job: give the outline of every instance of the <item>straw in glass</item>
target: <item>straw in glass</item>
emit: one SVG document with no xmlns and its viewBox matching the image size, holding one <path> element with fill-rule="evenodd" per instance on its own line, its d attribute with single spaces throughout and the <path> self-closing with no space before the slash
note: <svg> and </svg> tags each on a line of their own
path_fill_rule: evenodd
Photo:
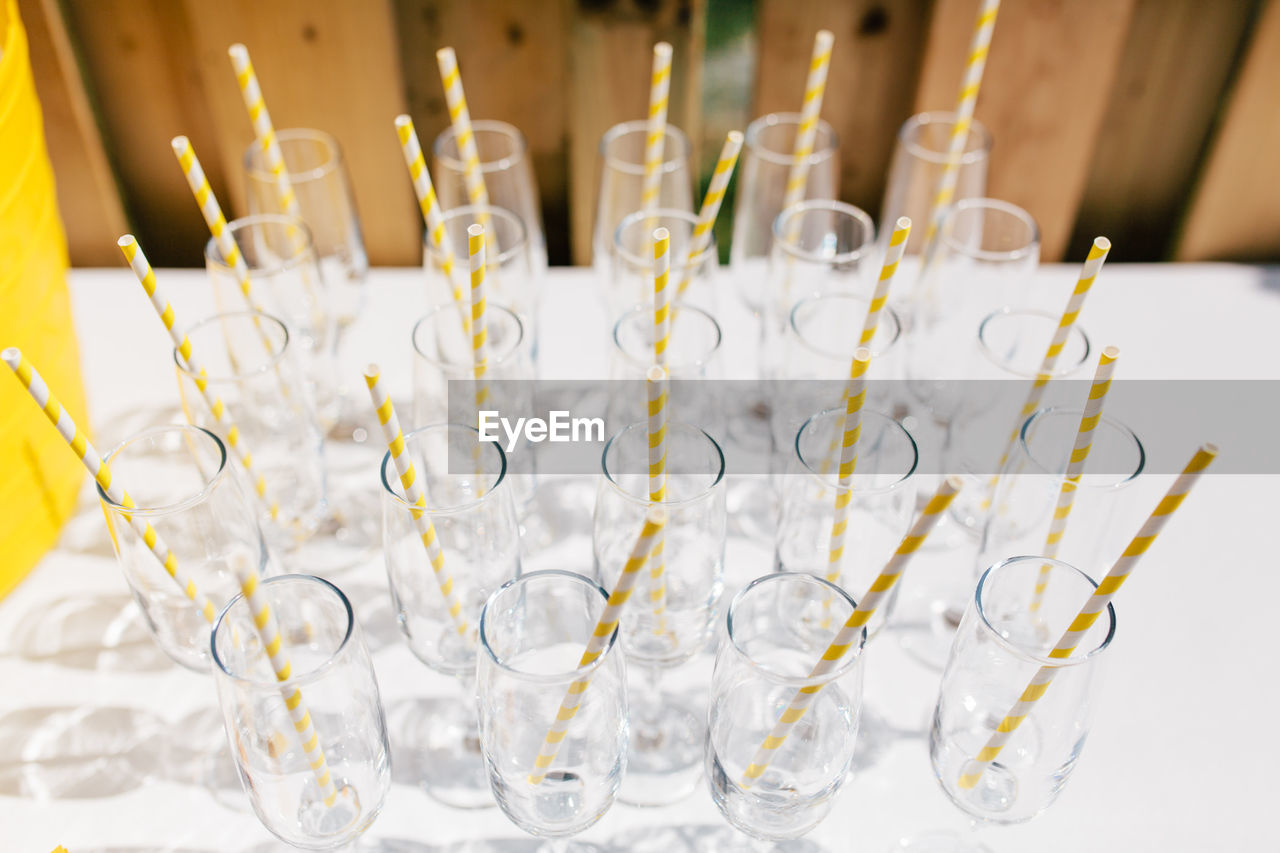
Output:
<svg viewBox="0 0 1280 853">
<path fill-rule="evenodd" d="M 728 132 L 701 206 L 697 223 L 691 233 L 689 247 L 682 274 L 674 299 L 679 301 L 692 282 L 694 261 L 709 247 L 714 225 L 743 143 L 743 134 L 737 130 Z"/>
<path fill-rule="evenodd" d="M 281 210 L 288 215 L 301 219 L 301 210 L 290 180 L 279 143 L 246 47 L 238 43 L 231 46 L 228 51 L 245 106 L 254 129 L 256 140 L 263 150 L 268 168 L 275 180 Z"/>
<path fill-rule="evenodd" d="M 647 211 L 657 207 L 660 189 L 669 97 L 671 64 L 673 51 L 670 43 L 660 42 L 654 45 L 648 112 L 641 201 L 641 209 Z"/>
<path fill-rule="evenodd" d="M 788 179 L 785 190 L 783 209 L 788 208 L 804 199 L 810 165 L 809 159 L 812 155 L 834 40 L 834 36 L 829 30 L 820 30 L 816 35 L 806 85 Z"/>
<path fill-rule="evenodd" d="M 668 372 L 664 366 L 656 364 L 650 367 L 646 373 L 648 462 L 649 484 L 649 501 L 655 504 L 666 500 L 666 449 L 668 382 Z M 665 542 L 660 534 L 650 557 L 650 602 L 655 619 L 654 634 L 663 634 L 666 630 Z"/>
<path fill-rule="evenodd" d="M 857 461 L 857 453 L 861 432 L 861 411 L 866 395 L 866 372 L 871 360 L 871 352 L 864 347 L 859 347 L 852 358 L 850 372 L 842 434 L 840 459 L 832 525 L 829 541 L 829 554 L 826 581 L 839 585 L 841 581 L 841 564 L 850 503 L 852 498 L 852 480 Z"/>
<path fill-rule="evenodd" d="M 903 256 L 912 225 L 910 217 L 903 216 L 898 218 L 890 238 L 880 273 L 859 339 L 859 346 L 869 347 L 877 330 L 880 315 L 887 301 L 891 284 Z"/>
</svg>

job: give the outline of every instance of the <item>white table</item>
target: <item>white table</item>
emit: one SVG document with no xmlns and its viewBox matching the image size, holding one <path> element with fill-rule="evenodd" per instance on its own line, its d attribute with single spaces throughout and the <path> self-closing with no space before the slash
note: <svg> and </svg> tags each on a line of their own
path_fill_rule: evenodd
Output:
<svg viewBox="0 0 1280 853">
<path fill-rule="evenodd" d="M 996 850 L 1079 851 L 1257 849 L 1280 840 L 1274 820 L 1280 748 L 1271 728 L 1280 699 L 1273 654 L 1280 576 L 1263 534 L 1276 522 L 1280 484 L 1274 476 L 1210 476 L 1204 480 L 1118 599 L 1119 629 L 1100 694 L 1094 732 L 1066 791 L 1051 809 L 1027 825 L 986 830 L 982 839 Z M 184 744 L 184 733 L 212 723 L 212 681 L 167 663 L 142 632 L 111 552 L 100 511 L 88 488 L 59 545 L 0 606 L 0 850 L 73 850 L 266 850 L 279 846 L 248 811 L 241 791 L 200 785 L 201 752 Z M 1081 321 L 1098 342 L 1123 347 L 1126 378 L 1280 378 L 1280 271 L 1231 265 L 1110 266 L 1089 298 Z M 137 409 L 176 406 L 176 387 L 165 336 L 130 274 L 124 269 L 73 272 L 72 292 L 92 415 L 101 446 L 110 446 Z M 847 786 L 833 813 L 798 849 L 883 851 L 901 835 L 968 825 L 933 780 L 923 735 L 897 739 Z M 394 850 L 438 850 L 468 840 L 520 839 L 522 834 L 495 809 L 464 813 L 441 806 L 400 774 L 368 838 Z M 347 342 L 351 372 L 376 359 L 398 394 L 409 388 L 409 327 L 424 305 L 419 270 L 384 270 L 371 274 L 368 311 Z M 681 805 L 650 811 L 617 805 L 582 839 L 630 850 L 642 839 L 662 851 L 746 847 L 725 825 L 702 788 Z M 546 332 L 571 318 L 579 329 L 603 328 L 589 270 L 556 270 L 549 276 L 542 339 L 543 378 L 590 378 L 589 367 L 605 363 L 604 335 Z M 411 657 L 391 623 L 382 570 L 376 559 L 341 581 L 359 601 L 386 705 L 451 688 Z M 937 674 L 914 664 L 893 642 L 877 642 L 869 652 L 868 690 L 891 689 L 923 716 L 936 690 Z M 208 312 L 211 299 L 202 271 L 161 271 L 161 279 L 186 317 Z M 728 365 L 754 365 L 749 319 L 729 296 L 722 306 Z M 770 562 L 764 550 L 733 539 L 728 556 L 731 572 L 764 573 Z M 1036 285 L 1064 299 L 1077 269 L 1049 265 Z M 1153 499 L 1170 479 L 1153 476 L 1144 494 Z M 585 564 L 589 555 L 558 555 L 555 562 Z M 1203 602 L 1201 587 L 1221 595 L 1218 603 Z M 511 841 L 503 849 L 534 849 Z"/>
</svg>

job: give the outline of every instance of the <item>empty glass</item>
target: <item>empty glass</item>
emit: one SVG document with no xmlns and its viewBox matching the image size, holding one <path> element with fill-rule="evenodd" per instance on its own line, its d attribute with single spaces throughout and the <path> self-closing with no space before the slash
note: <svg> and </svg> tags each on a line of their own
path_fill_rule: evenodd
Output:
<svg viewBox="0 0 1280 853">
<path fill-rule="evenodd" d="M 598 489 L 593 528 L 593 548 L 598 576 L 606 587 L 613 588 L 634 543 L 634 534 L 655 502 L 667 510 L 667 520 L 661 535 L 663 571 L 656 580 L 651 573 L 656 555 L 650 556 L 650 571 L 643 570 L 619 625 L 628 662 L 641 668 L 648 681 L 632 701 L 632 729 L 623 801 L 643 805 L 669 804 L 685 797 L 697 785 L 705 720 L 705 697 L 661 691 L 660 678 L 664 671 L 688 661 L 710 641 L 723 588 L 726 512 L 724 493 L 724 457 L 717 442 L 699 428 L 671 420 L 666 427 L 666 498 L 652 503 L 649 494 L 647 425 L 643 422 L 626 427 L 610 439 L 603 454 L 603 478 Z"/>
<path fill-rule="evenodd" d="M 490 206 L 513 212 L 521 221 L 527 231 L 533 270 L 540 275 L 548 266 L 546 243 L 537 184 L 534 177 L 527 140 L 520 130 L 506 122 L 487 120 L 472 120 L 471 127 Z M 433 144 L 433 184 L 443 210 L 449 210 L 472 203 L 466 188 L 465 163 L 458 150 L 456 128 L 451 124 L 437 136 Z M 498 239 L 499 247 L 505 249 L 507 244 Z"/>
<path fill-rule="evenodd" d="M 475 694 L 476 632 L 482 605 L 498 587 L 519 574 L 519 532 L 510 488 L 505 484 L 505 455 L 498 443 L 480 442 L 475 428 L 456 424 L 436 424 L 407 433 L 404 443 L 427 501 L 426 517 L 430 519 L 444 555 L 444 571 L 462 608 L 457 617 L 452 616 L 414 520 L 389 453 L 385 455 L 381 467 L 384 554 L 396 619 L 414 655 L 431 669 L 460 679 L 463 696 L 443 703 L 434 703 L 415 714 L 415 737 L 408 738 L 421 754 L 424 787 L 431 796 L 456 807 L 479 807 L 493 804 L 479 749 L 478 723 L 470 698 Z"/>
<path fill-rule="evenodd" d="M 670 233 L 670 300 L 698 307 L 715 314 L 718 304 L 715 288 L 715 276 L 718 269 L 718 251 L 713 238 L 706 249 L 690 258 L 688 254 L 691 235 L 699 220 L 697 213 L 670 209 L 657 209 L 651 213 L 635 212 L 623 217 L 613 237 L 612 276 L 605 293 L 609 319 L 615 319 L 638 304 L 652 306 L 654 295 L 653 230 L 664 226 Z"/>
<path fill-rule="evenodd" d="M 262 572 L 267 567 L 267 553 L 249 494 L 230 469 L 236 463 L 228 458 L 224 443 L 214 434 L 198 427 L 173 425 L 151 428 L 119 444 L 103 456 L 116 482 L 123 484 L 135 506 L 127 510 L 111 501 L 99 487 L 98 492 L 119 564 L 149 629 L 161 649 L 177 663 L 196 672 L 208 672 L 210 622 L 163 566 L 128 520 L 131 516 L 151 525 L 198 589 L 218 609 L 240 590 L 232 563 L 245 560 Z"/>
<path fill-rule="evenodd" d="M 378 815 L 391 785 L 390 750 L 376 676 L 359 627 L 345 594 L 325 580 L 303 575 L 286 575 L 266 580 L 258 587 L 276 621 L 291 668 L 288 679 L 277 679 L 256 626 L 256 615 L 243 596 L 236 596 L 219 615 L 211 641 L 215 679 L 224 723 L 239 777 L 256 815 L 268 830 L 291 845 L 312 849 L 332 849 L 346 845 L 367 829 Z M 327 805 L 285 701 L 300 692 L 338 796 L 332 805 Z"/>
<path fill-rule="evenodd" d="M 560 839 L 580 832 L 597 822 L 613 804 L 626 765 L 627 699 L 623 659 L 616 649 L 616 630 L 598 658 L 584 666 L 579 663 L 607 602 L 607 592 L 585 577 L 562 571 L 533 572 L 503 585 L 484 605 L 479 627 L 478 702 L 482 748 L 494 796 L 503 812 L 521 829 L 533 835 Z M 547 735 L 571 686 L 578 685 L 580 702 L 553 761 L 543 769 L 544 777 L 535 783 L 530 777 Z"/>
<path fill-rule="evenodd" d="M 226 441 L 228 425 L 215 419 L 197 387 L 197 379 L 207 383 L 208 391 L 220 399 L 253 461 L 253 471 L 264 479 L 266 500 L 254 500 L 260 522 L 272 546 L 287 563 L 307 559 L 294 553 L 313 536 L 326 511 L 325 475 L 321 433 L 314 412 L 309 384 L 305 381 L 295 359 L 293 339 L 283 322 L 267 315 L 246 311 L 215 315 L 191 326 L 186 333 L 206 375 L 200 378 L 191 372 L 176 348 L 173 353 L 184 412 L 189 422 L 213 431 Z"/>
<path fill-rule="evenodd" d="M 865 631 L 832 671 L 814 677 L 810 673 L 857 605 L 842 589 L 808 574 L 780 573 L 759 578 L 737 594 L 729 608 L 726 633 L 722 634 L 714 670 L 705 753 L 706 770 L 713 800 L 730 824 L 756 839 L 782 841 L 803 835 L 824 819 L 850 775 L 862 700 L 862 653 Z M 820 690 L 782 744 L 774 751 L 767 770 L 749 786 L 743 786 L 744 772 L 800 689 Z M 821 613 L 830 614 L 829 627 L 822 628 Z"/>
</svg>

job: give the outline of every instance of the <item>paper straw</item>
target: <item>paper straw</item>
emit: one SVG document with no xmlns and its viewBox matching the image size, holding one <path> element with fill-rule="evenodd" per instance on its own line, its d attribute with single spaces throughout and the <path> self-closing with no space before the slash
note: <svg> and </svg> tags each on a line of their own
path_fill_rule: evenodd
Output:
<svg viewBox="0 0 1280 853">
<path fill-rule="evenodd" d="M 675 300 L 680 300 L 692 282 L 694 271 L 693 266 L 697 258 L 709 248 L 714 225 L 743 143 L 743 134 L 735 130 L 728 133 L 702 203 L 697 223 L 691 233 L 688 251 L 680 281 L 676 291 Z"/>
<path fill-rule="evenodd" d="M 839 586 L 841 580 L 841 567 L 848 516 L 852 495 L 852 480 L 857 461 L 857 451 L 861 433 L 861 411 L 866 395 L 866 372 L 871 360 L 871 353 L 866 347 L 859 347 L 852 358 L 842 434 L 841 450 L 832 526 L 829 541 L 829 556 L 826 580 Z"/>
<path fill-rule="evenodd" d="M 299 219 L 303 218 L 263 96 L 246 47 L 238 43 L 231 46 L 228 51 L 240 90 L 254 130 L 256 140 L 263 150 L 268 168 L 275 179 L 279 203 L 283 212 Z"/>
<path fill-rule="evenodd" d="M 792 159 L 784 196 L 783 210 L 804 200 L 810 165 L 809 159 L 812 155 L 834 40 L 833 34 L 827 30 L 820 30 L 815 37 L 814 44 Z"/>
<path fill-rule="evenodd" d="M 888 245 L 878 281 L 873 292 L 872 298 L 859 340 L 859 346 L 869 347 L 877 330 L 880 315 L 887 301 L 891 284 L 903 256 L 912 225 L 910 218 L 903 216 L 897 220 Z"/>
<path fill-rule="evenodd" d="M 454 588 L 453 580 L 445 565 L 445 558 L 432 521 L 428 514 L 425 495 L 417 480 L 414 466 L 406 445 L 389 393 L 385 392 L 380 384 L 380 370 L 376 364 L 369 364 L 363 374 L 393 463 L 399 476 L 412 517 L 426 552 L 437 584 L 457 633 L 464 638 L 469 638 L 469 626 L 462 611 L 462 604 Z"/>
<path fill-rule="evenodd" d="M 648 461 L 649 465 L 649 500 L 655 504 L 666 500 L 666 449 L 668 381 L 668 374 L 665 366 L 654 364 L 646 372 Z M 665 540 L 660 534 L 650 558 L 650 604 L 655 618 L 654 633 L 659 634 L 665 633 L 666 592 L 665 577 Z"/>
<path fill-rule="evenodd" d="M 129 509 L 136 507 L 134 501 L 113 478 L 108 467 L 36 370 L 22 355 L 18 348 L 11 347 L 4 350 L 0 355 L 85 467 L 112 504 Z M 195 582 L 179 563 L 177 557 L 167 546 L 149 522 L 125 513 L 130 525 L 169 575 L 210 624 L 215 621 L 216 611 L 211 601 L 197 590 Z"/>
<path fill-rule="evenodd" d="M 279 503 L 269 496 L 265 477 L 254 469 L 252 456 L 220 397 L 209 388 L 207 372 L 194 354 L 189 338 L 179 327 L 171 304 L 159 288 L 152 268 L 134 236 L 127 234 L 118 239 L 118 244 L 169 335 L 173 344 L 194 377 L 194 383 L 214 418 L 225 434 L 227 443 L 254 485 L 256 494 L 267 508 L 273 520 L 279 516 Z"/>
<path fill-rule="evenodd" d="M 1076 616 L 1048 657 L 1055 659 L 1069 659 L 1078 645 L 1120 588 L 1204 471 L 1219 451 L 1214 444 L 1204 444 L 1199 448 L 1136 535 Z M 1058 667 L 1046 665 L 1041 667 L 975 759 L 968 762 L 958 782 L 960 789 L 971 789 L 976 786 L 987 766 L 995 759 L 1047 689 L 1057 673 Z"/>
<path fill-rule="evenodd" d="M 1103 349 L 1078 430 L 1052 518 L 1044 549 L 1044 556 L 1051 559 L 1056 558 L 1073 504 L 1075 496 L 1092 444 L 1093 434 L 1101 418 L 1106 395 L 1109 390 L 1119 352 L 1118 347 L 1110 346 Z M 1029 608 L 1033 613 L 1040 609 L 1051 572 L 1051 565 L 1046 563 L 1041 570 Z"/>
<path fill-rule="evenodd" d="M 646 561 L 666 520 L 665 510 L 656 507 L 650 509 L 630 554 L 611 593 L 578 665 L 579 669 L 589 665 L 599 658 L 617 628 L 622 610 L 630 597 L 640 570 Z M 591 679 L 584 677 L 574 681 L 569 687 L 535 761 L 534 769 L 526 779 L 532 785 L 540 784 L 545 778 L 547 769 L 554 760 L 567 731 L 570 722 L 577 713 L 583 695 Z"/>
<path fill-rule="evenodd" d="M 654 45 L 649 102 L 641 201 L 641 210 L 652 210 L 658 206 L 660 192 L 669 96 L 672 49 L 670 43 L 660 42 Z"/>
<path fill-rule="evenodd" d="M 490 201 L 475 140 L 466 99 L 454 50 L 449 46 L 437 51 L 436 55 L 450 117 L 460 157 L 464 164 L 464 178 L 470 203 L 478 208 L 476 219 L 479 224 L 487 225 L 490 217 L 488 211 Z M 495 234 L 489 233 L 487 237 L 488 244 L 495 256 L 500 252 Z"/>
<path fill-rule="evenodd" d="M 408 115 L 403 114 L 395 117 L 395 125 L 423 219 L 431 242 L 441 256 L 442 270 L 449 284 L 455 304 L 466 308 L 469 304 L 469 300 L 454 278 L 455 258 L 448 240 L 443 214 L 436 196 L 412 120 Z M 463 311 L 464 332 L 470 334 L 470 316 Z"/>
<path fill-rule="evenodd" d="M 654 277 L 654 352 L 656 365 L 665 372 L 667 363 L 671 322 L 670 307 L 670 236 L 667 228 L 656 228 L 653 233 Z M 665 438 L 667 414 L 665 407 L 667 397 L 666 376 L 664 372 L 657 401 L 650 397 L 650 501 L 665 500 Z M 660 536 L 650 563 L 650 601 L 655 619 L 654 633 L 663 634 L 666 630 L 665 542 Z M 652 442 L 653 435 L 661 436 L 661 443 L 655 448 Z M 653 468 L 655 462 L 658 467 L 656 485 Z M 655 401 L 658 408 L 656 414 L 652 409 Z"/>
<path fill-rule="evenodd" d="M 486 264 L 486 230 L 482 225 L 474 224 L 468 227 L 468 244 L 469 252 L 471 321 L 474 375 L 477 382 L 476 403 L 478 407 L 488 400 L 488 389 L 483 380 L 487 370 L 487 335 L 485 286 Z"/>
<path fill-rule="evenodd" d="M 816 678 L 833 671 L 854 643 L 885 597 L 889 595 L 913 555 L 921 546 L 962 485 L 960 478 L 949 474 L 926 505 L 897 549 L 809 674 L 809 678 Z M 748 788 L 764 773 L 777 749 L 781 746 L 796 723 L 803 717 L 812 701 L 825 685 L 815 684 L 797 689 L 787 708 L 783 711 L 771 732 L 758 749 L 741 782 L 742 787 Z"/>
<path fill-rule="evenodd" d="M 670 291 L 669 287 L 670 259 L 670 235 L 668 229 L 660 227 L 652 232 L 654 268 L 654 355 L 656 363 L 666 367 L 670 333 Z"/>
<path fill-rule="evenodd" d="M 953 198 L 958 178 L 959 166 L 972 122 L 999 7 L 1000 0 L 984 0 L 976 20 L 956 107 L 955 117 L 945 162 L 935 192 L 924 243 L 923 257 L 927 266 L 932 263 L 938 230 L 943 213 Z"/>
</svg>

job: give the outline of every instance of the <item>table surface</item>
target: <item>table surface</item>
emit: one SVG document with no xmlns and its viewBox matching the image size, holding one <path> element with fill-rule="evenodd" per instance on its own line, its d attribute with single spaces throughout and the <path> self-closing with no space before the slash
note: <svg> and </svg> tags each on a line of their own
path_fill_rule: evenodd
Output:
<svg viewBox="0 0 1280 853">
<path fill-rule="evenodd" d="M 1275 632 L 1274 602 L 1280 599 L 1280 575 L 1265 557 L 1265 533 L 1280 510 L 1275 476 L 1207 476 L 1155 546 L 1118 602 L 1119 629 L 1100 691 L 1093 733 L 1067 788 L 1055 805 L 1028 825 L 984 828 L 981 839 L 995 850 L 1098 851 L 1256 849 L 1280 843 L 1274 819 L 1280 748 L 1261 725 L 1280 707 L 1280 683 L 1263 655 Z M 212 681 L 168 663 L 146 636 L 113 558 L 101 513 L 87 486 L 60 543 L 0 606 L 0 850 L 46 851 L 61 843 L 71 850 L 268 850 L 282 848 L 255 819 L 234 779 L 211 783 L 207 754 L 185 736 L 215 725 Z M 1112 265 L 1099 278 L 1080 319 L 1096 342 L 1121 345 L 1126 378 L 1280 379 L 1280 270 L 1234 265 Z M 95 434 L 106 447 L 137 419 L 177 408 L 168 341 L 127 269 L 73 271 L 72 296 Z M 794 849 L 884 851 L 903 835 L 969 825 L 932 778 L 923 726 L 906 725 L 863 757 L 829 818 Z M 469 812 L 442 807 L 416 785 L 407 762 L 399 761 L 391 792 L 367 839 L 376 850 L 536 849 L 496 808 Z M 370 359 L 380 362 L 395 394 L 408 393 L 410 327 L 425 305 L 420 270 L 377 269 L 369 276 L 367 309 L 343 344 L 351 380 Z M 589 368 L 607 363 L 603 316 L 588 269 L 551 270 L 543 306 L 541 369 L 543 378 L 593 378 Z M 626 849 L 696 850 L 751 849 L 743 837 L 727 829 L 702 786 L 683 803 L 656 810 L 617 805 L 580 840 Z M 395 631 L 380 557 L 334 578 L 357 603 L 390 717 L 412 699 L 455 689 L 414 660 Z M 922 722 L 935 698 L 938 674 L 915 663 L 886 635 L 868 653 L 868 697 L 883 689 Z M 721 305 L 726 363 L 746 377 L 755 363 L 750 319 L 731 297 Z M 184 317 L 209 313 L 212 298 L 201 270 L 159 272 Z M 731 571 L 748 578 L 771 568 L 768 550 L 731 535 L 726 561 Z M 526 561 L 526 569 L 588 564 L 590 543 L 582 537 Z M 1042 267 L 1035 286 L 1062 305 L 1077 269 L 1066 265 Z M 1141 499 L 1154 498 L 1171 478 L 1151 475 Z M 689 666 L 696 675 L 710 666 L 705 655 Z"/>
</svg>

